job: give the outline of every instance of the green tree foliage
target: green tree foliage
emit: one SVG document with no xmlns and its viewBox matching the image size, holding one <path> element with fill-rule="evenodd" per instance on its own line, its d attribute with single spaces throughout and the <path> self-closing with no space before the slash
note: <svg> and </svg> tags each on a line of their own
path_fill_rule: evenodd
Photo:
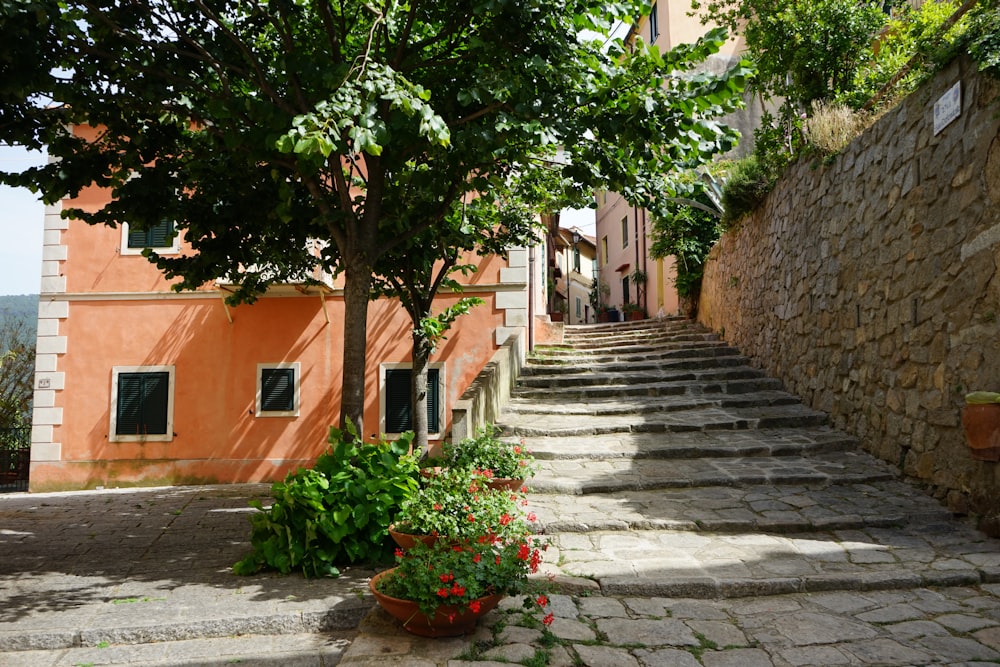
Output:
<svg viewBox="0 0 1000 667">
<path fill-rule="evenodd" d="M 4 306 L 0 311 L 0 430 L 31 427 L 31 405 L 33 394 L 33 381 L 35 366 L 35 337 L 37 310 L 37 296 L 25 297 L 3 297 Z"/>
<path fill-rule="evenodd" d="M 94 185 L 111 189 L 114 198 L 100 209 L 64 211 L 89 223 L 147 228 L 167 217 L 192 251 L 180 257 L 148 257 L 183 289 L 226 276 L 238 285 L 232 301 L 252 301 L 273 282 L 305 279 L 317 266 L 344 277 L 344 369 L 340 412 L 363 427 L 367 309 L 378 261 L 400 253 L 447 220 L 469 192 L 487 192 L 542 152 L 561 144 L 569 160 L 558 171 L 577 190 L 605 184 L 639 204 L 656 197 L 652 176 L 679 164 L 691 167 L 730 147 L 737 135 L 713 119 L 735 108 L 749 69 L 743 64 L 722 75 L 691 74 L 697 64 L 719 48 L 726 34 L 716 30 L 697 43 L 664 53 L 646 46 L 630 51 L 618 40 L 605 38 L 614 22 L 649 10 L 641 0 L 385 0 L 375 3 L 358 0 L 275 0 L 267 3 L 230 0 L 0 0 L 3 38 L 31 56 L 22 63 L 1 59 L 0 102 L 0 140 L 48 150 L 59 161 L 16 175 L 0 174 L 1 182 L 40 190 L 50 203 Z M 64 129 L 84 123 L 100 129 L 90 142 Z M 599 36 L 596 40 L 580 39 L 583 30 Z"/>
<path fill-rule="evenodd" d="M 652 256 L 658 258 L 672 256 L 676 257 L 676 269 L 675 286 L 680 297 L 691 299 L 696 302 L 700 289 L 705 258 L 723 231 L 718 203 L 711 196 L 711 180 L 691 170 L 671 181 L 669 191 L 670 197 L 664 199 L 660 207 L 653 210 L 653 243 L 651 249 Z M 723 169 L 716 163 L 711 171 L 718 172 Z"/>
<path fill-rule="evenodd" d="M 782 98 L 795 107 L 806 110 L 813 101 L 830 99 L 850 86 L 872 40 L 887 20 L 881 0 L 692 0 L 692 9 L 699 11 L 703 22 L 725 26 L 744 35 L 748 52 L 757 64 L 758 76 L 755 80 L 755 88 L 767 96 Z"/>
</svg>

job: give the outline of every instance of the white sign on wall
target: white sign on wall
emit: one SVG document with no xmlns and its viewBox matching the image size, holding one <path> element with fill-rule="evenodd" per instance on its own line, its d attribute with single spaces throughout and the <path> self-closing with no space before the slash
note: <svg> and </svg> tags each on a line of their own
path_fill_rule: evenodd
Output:
<svg viewBox="0 0 1000 667">
<path fill-rule="evenodd" d="M 957 82 L 937 100 L 934 106 L 934 135 L 939 134 L 942 130 L 959 116 L 961 112 L 961 81 Z"/>
</svg>

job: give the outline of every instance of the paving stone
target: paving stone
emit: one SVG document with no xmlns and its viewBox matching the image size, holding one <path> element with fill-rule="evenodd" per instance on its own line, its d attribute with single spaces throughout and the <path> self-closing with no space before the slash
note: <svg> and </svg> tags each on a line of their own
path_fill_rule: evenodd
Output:
<svg viewBox="0 0 1000 667">
<path fill-rule="evenodd" d="M 980 617 L 963 614 L 947 614 L 936 617 L 935 621 L 941 625 L 957 632 L 967 633 L 982 629 L 983 628 L 997 625 L 997 621 Z"/>
<path fill-rule="evenodd" d="M 884 628 L 894 636 L 902 640 L 907 640 L 927 636 L 947 636 L 951 634 L 947 629 L 932 621 L 926 620 L 916 620 L 887 625 Z"/>
<path fill-rule="evenodd" d="M 483 653 L 484 657 L 491 660 L 495 660 L 508 663 L 519 663 L 535 656 L 536 648 L 530 644 L 520 643 L 505 643 L 502 645 L 488 650 Z"/>
<path fill-rule="evenodd" d="M 857 619 L 863 621 L 871 623 L 891 623 L 922 618 L 924 614 L 920 610 L 913 606 L 908 604 L 898 604 L 855 615 Z"/>
<path fill-rule="evenodd" d="M 852 658 L 835 646 L 816 646 L 814 647 L 799 647 L 780 649 L 778 652 L 782 659 L 793 667 L 833 667 L 839 665 L 852 665 Z"/>
<path fill-rule="evenodd" d="M 975 660 L 995 661 L 1000 659 L 1000 652 L 969 638 L 952 636 L 950 637 L 927 637 L 917 640 L 917 645 L 932 655 L 948 656 L 950 660 L 957 662 Z"/>
<path fill-rule="evenodd" d="M 774 667 L 774 663 L 766 652 L 759 649 L 746 648 L 721 651 L 707 651 L 702 656 L 702 664 L 706 667 Z"/>
<path fill-rule="evenodd" d="M 640 667 L 639 661 L 625 649 L 602 646 L 593 646 L 578 644 L 574 644 L 573 648 L 580 658 L 582 664 L 588 667 Z"/>
<path fill-rule="evenodd" d="M 653 647 L 660 646 L 699 646 L 700 642 L 694 635 L 689 627 L 679 620 L 673 619 L 661 619 L 657 620 L 645 619 L 601 618 L 596 620 L 596 628 L 606 637 L 610 644 Z"/>
<path fill-rule="evenodd" d="M 925 663 L 931 659 L 931 655 L 926 652 L 890 639 L 876 638 L 867 641 L 842 644 L 838 646 L 841 650 L 854 656 L 864 664 L 881 665 L 893 665 L 908 666 Z"/>
<path fill-rule="evenodd" d="M 603 597 L 589 597 L 585 598 L 580 598 L 578 605 L 579 610 L 582 615 L 593 617 L 618 617 L 627 618 L 628 614 L 623 602 L 615 598 Z"/>
<path fill-rule="evenodd" d="M 736 647 L 744 647 L 749 645 L 745 634 L 733 623 L 717 621 L 687 620 L 686 624 L 696 635 L 700 635 L 719 648 Z"/>
<path fill-rule="evenodd" d="M 639 660 L 644 667 L 701 667 L 701 663 L 690 653 L 686 651 L 675 649 L 661 649 L 655 650 L 637 649 L 632 652 Z"/>
<path fill-rule="evenodd" d="M 556 617 L 553 621 L 549 628 L 553 635 L 560 639 L 572 641 L 588 640 L 592 640 L 596 639 L 596 635 L 593 629 L 587 625 L 576 620 Z"/>
</svg>

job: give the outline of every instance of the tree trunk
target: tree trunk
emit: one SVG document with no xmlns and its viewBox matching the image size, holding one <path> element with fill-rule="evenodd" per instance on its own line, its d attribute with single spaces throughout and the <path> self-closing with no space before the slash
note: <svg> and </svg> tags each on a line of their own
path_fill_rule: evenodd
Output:
<svg viewBox="0 0 1000 667">
<path fill-rule="evenodd" d="M 414 452 L 424 453 L 428 452 L 428 393 L 427 389 L 428 379 L 428 363 L 431 351 L 430 346 L 422 331 L 415 327 L 412 333 L 413 342 L 411 380 L 411 415 L 412 421 L 411 425 L 415 435 L 413 442 Z"/>
<path fill-rule="evenodd" d="M 343 367 L 340 423 L 343 428 L 348 419 L 355 424 L 359 436 L 363 439 L 365 435 L 364 424 L 367 335 L 367 317 L 372 269 L 362 261 L 345 269 L 344 302 L 345 306 L 343 328 L 344 332 Z"/>
</svg>

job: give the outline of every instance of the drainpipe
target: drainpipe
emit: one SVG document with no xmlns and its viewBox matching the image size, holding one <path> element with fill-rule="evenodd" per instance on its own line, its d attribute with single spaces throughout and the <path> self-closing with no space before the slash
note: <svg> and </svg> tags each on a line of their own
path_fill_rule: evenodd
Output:
<svg viewBox="0 0 1000 667">
<path fill-rule="evenodd" d="M 528 251 L 528 292 L 527 296 L 528 326 L 528 348 L 529 352 L 533 352 L 534 348 L 534 313 L 535 253 L 536 245 L 530 245 Z"/>
<path fill-rule="evenodd" d="M 641 304 L 647 315 L 649 314 L 648 305 L 648 262 L 647 239 L 646 227 L 647 219 L 647 211 L 644 207 L 642 210 L 642 234 L 641 236 L 643 245 L 642 256 L 643 271 L 647 277 L 645 286 L 643 289 L 643 303 Z"/>
</svg>

